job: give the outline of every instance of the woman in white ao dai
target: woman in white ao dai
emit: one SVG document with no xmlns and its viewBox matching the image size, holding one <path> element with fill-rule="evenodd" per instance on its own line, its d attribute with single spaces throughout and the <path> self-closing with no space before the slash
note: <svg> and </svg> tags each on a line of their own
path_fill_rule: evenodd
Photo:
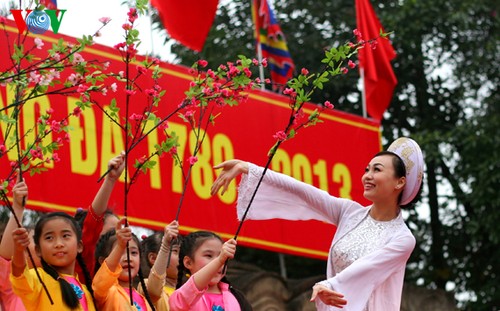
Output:
<svg viewBox="0 0 500 311">
<path fill-rule="evenodd" d="M 362 178 L 364 197 L 372 202 L 371 206 L 365 207 L 351 200 L 333 197 L 326 192 L 282 174 L 271 171 L 267 172 L 248 212 L 247 219 L 273 219 L 304 220 L 313 219 L 330 223 L 338 227 L 331 245 L 327 264 L 327 279 L 314 285 L 311 301 L 315 301 L 318 311 L 344 310 L 349 311 L 399 311 L 406 263 L 415 246 L 415 239 L 403 220 L 400 207 L 410 205 L 416 198 L 421 188 L 423 173 L 423 158 L 419 146 L 410 138 L 400 138 L 391 144 L 388 150 L 376 154 L 367 166 Z M 263 168 L 238 160 L 228 160 L 215 167 L 223 169 L 211 188 L 211 195 L 216 194 L 222 187 L 222 194 L 226 191 L 229 184 L 237 175 L 244 174 L 239 187 L 237 210 L 240 220 L 258 181 L 262 175 Z"/>
</svg>

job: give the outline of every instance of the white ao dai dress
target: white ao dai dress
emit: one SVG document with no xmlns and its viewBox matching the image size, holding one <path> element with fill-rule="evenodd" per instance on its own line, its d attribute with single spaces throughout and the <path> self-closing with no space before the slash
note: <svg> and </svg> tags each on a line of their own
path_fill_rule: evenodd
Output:
<svg viewBox="0 0 500 311">
<path fill-rule="evenodd" d="M 335 197 L 324 191 L 285 175 L 268 170 L 248 212 L 247 219 L 261 220 L 270 219 L 305 220 L 316 220 L 334 224 L 337 228 L 330 248 L 327 268 L 326 279 L 321 284 L 344 295 L 348 303 L 341 309 L 325 305 L 317 298 L 316 306 L 319 311 L 365 311 L 399 311 L 406 263 L 415 246 L 415 238 L 404 222 L 401 213 L 393 220 L 386 222 L 376 221 L 369 216 L 369 208 L 351 200 Z M 263 172 L 262 167 L 249 163 L 249 173 L 243 175 L 239 188 L 237 211 L 240 220 Z M 324 237 L 314 236 L 319 239 Z"/>
</svg>

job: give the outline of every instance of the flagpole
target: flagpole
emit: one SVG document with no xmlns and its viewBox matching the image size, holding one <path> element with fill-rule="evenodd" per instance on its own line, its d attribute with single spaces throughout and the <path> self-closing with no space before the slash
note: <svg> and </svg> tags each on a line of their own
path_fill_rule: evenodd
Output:
<svg viewBox="0 0 500 311">
<path fill-rule="evenodd" d="M 151 49 L 151 55 L 154 56 L 154 45 L 153 28 L 153 10 L 149 0 L 148 3 L 148 14 L 150 25 L 150 31 Z"/>
<path fill-rule="evenodd" d="M 362 113 L 363 118 L 367 118 L 366 103 L 366 92 L 364 74 L 364 68 L 361 68 L 360 66 L 360 74 L 362 89 Z"/>
<path fill-rule="evenodd" d="M 262 64 L 263 57 L 262 52 L 261 40 L 260 35 L 261 26 L 259 23 L 260 18 L 259 15 L 259 9 L 261 5 L 260 1 L 256 0 L 252 0 L 251 11 L 252 9 L 252 19 L 254 22 L 254 36 L 256 47 L 257 53 L 257 57 L 259 64 L 259 77 L 261 81 L 261 90 L 265 90 L 265 84 L 264 67 Z"/>
<path fill-rule="evenodd" d="M 262 48 L 260 42 L 260 40 L 257 40 L 257 55 L 259 63 L 259 75 L 261 82 L 261 90 L 265 90 L 265 86 L 264 79 L 265 81 L 264 71 L 264 67 L 262 64 Z"/>
</svg>

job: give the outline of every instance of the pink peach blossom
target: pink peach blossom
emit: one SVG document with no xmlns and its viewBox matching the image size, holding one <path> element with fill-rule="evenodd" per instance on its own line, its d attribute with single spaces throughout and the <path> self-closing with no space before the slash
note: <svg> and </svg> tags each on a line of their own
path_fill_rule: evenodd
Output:
<svg viewBox="0 0 500 311">
<path fill-rule="evenodd" d="M 190 164 L 190 165 L 194 165 L 198 160 L 199 159 L 195 156 L 190 156 L 188 160 Z"/>
<path fill-rule="evenodd" d="M 274 136 L 273 134 L 273 138 L 280 140 L 278 141 L 283 141 L 287 139 L 287 136 L 285 132 L 283 131 L 278 131 Z"/>
<path fill-rule="evenodd" d="M 111 18 L 109 17 L 101 17 L 100 19 L 99 17 L 99 22 L 104 23 L 102 24 L 106 24 L 110 22 L 111 20 Z"/>
<path fill-rule="evenodd" d="M 41 49 L 44 45 L 43 41 L 39 38 L 38 37 L 34 39 L 34 42 L 37 49 Z"/>
</svg>

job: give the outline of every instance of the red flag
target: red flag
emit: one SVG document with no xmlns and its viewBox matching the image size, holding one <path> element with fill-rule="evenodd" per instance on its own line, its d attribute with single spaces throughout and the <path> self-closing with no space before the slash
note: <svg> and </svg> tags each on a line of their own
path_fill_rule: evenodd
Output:
<svg viewBox="0 0 500 311">
<path fill-rule="evenodd" d="M 364 48 L 360 49 L 358 55 L 360 68 L 364 69 L 364 82 L 366 106 L 368 114 L 374 119 L 378 120 L 382 119 L 383 114 L 389 105 L 393 95 L 393 91 L 397 81 L 390 62 L 396 55 L 396 54 L 389 40 L 385 38 L 378 38 L 377 43 L 373 47 L 367 44 Z M 363 39 L 367 40 L 379 37 L 382 26 L 377 17 L 369 0 L 355 0 L 357 26 L 362 35 Z"/>
<path fill-rule="evenodd" d="M 151 0 L 151 4 L 157 9 L 161 20 L 170 37 L 187 47 L 193 50 L 200 52 L 202 49 L 214 20 L 218 4 L 218 0 Z"/>
</svg>

